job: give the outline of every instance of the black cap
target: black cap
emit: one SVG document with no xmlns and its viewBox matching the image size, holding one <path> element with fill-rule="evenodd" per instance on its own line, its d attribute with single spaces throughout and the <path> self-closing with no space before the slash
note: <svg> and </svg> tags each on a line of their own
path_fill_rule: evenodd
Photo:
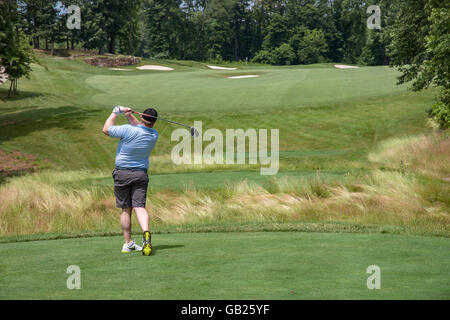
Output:
<svg viewBox="0 0 450 320">
<path fill-rule="evenodd" d="M 158 115 L 157 111 L 154 109 L 152 108 L 148 108 L 150 109 L 146 109 L 143 113 L 146 115 L 150 115 L 148 116 L 142 116 L 143 119 L 149 122 L 153 122 L 152 123 L 156 122 Z M 149 117 L 150 116 L 152 117 Z"/>
</svg>

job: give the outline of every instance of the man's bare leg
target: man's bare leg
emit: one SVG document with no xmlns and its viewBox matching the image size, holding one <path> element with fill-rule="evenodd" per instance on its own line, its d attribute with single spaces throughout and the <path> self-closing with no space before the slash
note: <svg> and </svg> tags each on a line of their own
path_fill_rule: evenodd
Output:
<svg viewBox="0 0 450 320">
<path fill-rule="evenodd" d="M 132 241 L 131 236 L 131 216 L 132 208 L 124 208 L 120 217 L 120 221 L 122 229 L 125 242 L 126 243 L 128 244 Z"/>
<path fill-rule="evenodd" d="M 145 208 L 134 208 L 137 218 L 139 224 L 143 232 L 149 230 L 149 217 L 148 213 Z"/>
<path fill-rule="evenodd" d="M 142 253 L 144 256 L 148 256 L 152 254 L 151 234 L 149 230 L 149 217 L 148 213 L 145 208 L 134 208 L 139 223 L 143 232 L 143 238 Z"/>
</svg>

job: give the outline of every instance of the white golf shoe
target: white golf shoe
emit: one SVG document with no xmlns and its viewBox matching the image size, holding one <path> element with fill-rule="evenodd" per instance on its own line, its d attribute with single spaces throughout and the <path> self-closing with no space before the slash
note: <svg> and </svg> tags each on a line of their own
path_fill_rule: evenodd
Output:
<svg viewBox="0 0 450 320">
<path fill-rule="evenodd" d="M 125 244 L 123 245 L 122 249 L 122 253 L 138 252 L 142 251 L 142 247 L 134 243 L 134 241 L 129 242 L 131 243 Z"/>
</svg>

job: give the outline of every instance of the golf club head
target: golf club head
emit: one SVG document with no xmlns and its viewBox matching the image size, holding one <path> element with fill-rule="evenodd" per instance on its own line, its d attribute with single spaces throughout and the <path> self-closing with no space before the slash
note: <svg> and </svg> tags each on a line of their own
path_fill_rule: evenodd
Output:
<svg viewBox="0 0 450 320">
<path fill-rule="evenodd" d="M 197 138 L 199 136 L 199 132 L 193 127 L 191 127 L 191 135 L 193 138 Z"/>
</svg>

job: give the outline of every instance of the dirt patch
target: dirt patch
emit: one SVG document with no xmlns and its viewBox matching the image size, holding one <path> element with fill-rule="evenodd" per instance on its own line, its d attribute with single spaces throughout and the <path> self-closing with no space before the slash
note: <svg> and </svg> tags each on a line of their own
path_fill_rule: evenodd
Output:
<svg viewBox="0 0 450 320">
<path fill-rule="evenodd" d="M 94 66 L 105 67 L 116 67 L 132 65 L 136 65 L 140 63 L 141 59 L 137 57 L 127 56 L 124 56 L 120 57 L 99 57 L 85 58 L 84 61 L 89 64 Z"/>
<path fill-rule="evenodd" d="M 21 173 L 32 172 L 36 171 L 39 168 L 38 159 L 35 155 L 21 153 L 16 151 L 12 152 L 7 152 L 0 150 L 0 177 L 9 176 Z"/>
</svg>

